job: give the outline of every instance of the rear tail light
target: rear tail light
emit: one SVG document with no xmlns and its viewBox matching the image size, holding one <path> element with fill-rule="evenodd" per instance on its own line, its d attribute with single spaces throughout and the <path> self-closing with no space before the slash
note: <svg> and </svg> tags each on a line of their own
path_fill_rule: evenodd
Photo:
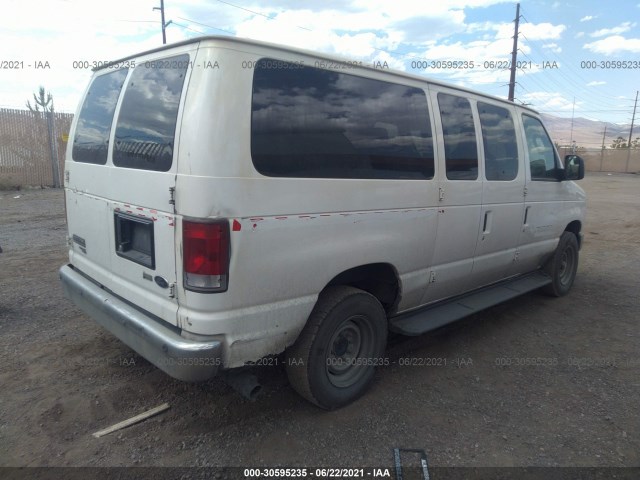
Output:
<svg viewBox="0 0 640 480">
<path fill-rule="evenodd" d="M 183 258 L 184 284 L 186 289 L 205 293 L 226 291 L 228 284 L 229 256 L 230 248 L 229 224 L 227 220 L 204 223 L 184 220 L 183 225 Z"/>
</svg>

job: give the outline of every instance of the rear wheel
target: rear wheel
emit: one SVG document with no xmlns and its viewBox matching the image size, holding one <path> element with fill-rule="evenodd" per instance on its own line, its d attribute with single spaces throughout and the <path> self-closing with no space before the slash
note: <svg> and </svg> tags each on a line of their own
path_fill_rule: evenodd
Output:
<svg viewBox="0 0 640 480">
<path fill-rule="evenodd" d="M 287 352 L 287 373 L 291 384 L 298 393 L 311 402 L 325 409 L 334 409 L 348 404 L 364 393 L 372 381 L 375 366 L 384 363 L 383 357 L 386 344 L 387 332 L 386 314 L 379 301 L 373 296 L 362 290 L 347 286 L 337 286 L 328 288 L 322 292 L 303 330 L 295 344 Z"/>
<path fill-rule="evenodd" d="M 572 232 L 565 231 L 562 235 L 554 255 L 547 264 L 545 268 L 546 273 L 550 275 L 552 283 L 542 288 L 543 292 L 549 295 L 558 297 L 566 295 L 570 290 L 574 282 L 577 270 L 579 254 L 578 253 L 579 249 L 576 237 Z"/>
</svg>

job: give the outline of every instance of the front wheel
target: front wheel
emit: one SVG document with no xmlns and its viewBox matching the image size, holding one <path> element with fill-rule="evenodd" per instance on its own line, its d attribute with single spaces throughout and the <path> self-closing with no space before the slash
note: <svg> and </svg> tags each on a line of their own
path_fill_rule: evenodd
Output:
<svg viewBox="0 0 640 480">
<path fill-rule="evenodd" d="M 565 231 L 560 238 L 557 248 L 553 256 L 545 267 L 545 272 L 552 278 L 552 283 L 542 288 L 543 292 L 551 296 L 559 297 L 567 294 L 570 290 L 574 282 L 577 270 L 579 254 L 578 253 L 579 249 L 576 237 L 572 232 Z"/>
<path fill-rule="evenodd" d="M 298 393 L 308 400 L 324 409 L 334 409 L 348 404 L 364 393 L 372 381 L 375 366 L 382 364 L 387 336 L 386 314 L 379 301 L 372 295 L 362 290 L 348 286 L 336 286 L 328 288 L 322 292 L 303 330 L 295 343 L 287 353 L 287 373 L 291 384 Z"/>
</svg>

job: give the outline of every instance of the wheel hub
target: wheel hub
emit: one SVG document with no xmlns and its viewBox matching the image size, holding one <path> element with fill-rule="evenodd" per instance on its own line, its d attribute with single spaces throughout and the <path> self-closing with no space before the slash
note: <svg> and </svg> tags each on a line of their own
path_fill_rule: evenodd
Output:
<svg viewBox="0 0 640 480">
<path fill-rule="evenodd" d="M 326 361 L 326 370 L 330 382 L 336 386 L 347 387 L 354 383 L 364 373 L 365 367 L 358 359 L 369 356 L 373 346 L 372 335 L 366 327 L 367 322 L 364 317 L 356 316 L 347 319 L 336 329 L 330 341 Z"/>
<path fill-rule="evenodd" d="M 562 285 L 566 285 L 570 282 L 573 275 L 573 272 L 575 260 L 575 252 L 569 247 L 563 251 L 558 268 L 558 274 L 559 280 Z"/>
<path fill-rule="evenodd" d="M 350 345 L 350 340 L 345 335 L 341 335 L 334 343 L 332 350 L 335 356 L 340 357 L 344 356 L 348 350 Z"/>
</svg>

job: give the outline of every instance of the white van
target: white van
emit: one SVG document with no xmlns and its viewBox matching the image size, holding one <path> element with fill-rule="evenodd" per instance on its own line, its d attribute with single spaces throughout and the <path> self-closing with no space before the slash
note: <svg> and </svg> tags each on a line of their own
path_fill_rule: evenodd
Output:
<svg viewBox="0 0 640 480">
<path fill-rule="evenodd" d="M 538 114 L 529 108 L 444 83 L 306 51 L 229 37 L 201 37 L 128 57 L 97 69 L 74 117 L 64 169 L 70 262 L 59 271 L 66 294 L 93 318 L 145 358 L 175 378 L 196 381 L 248 365 L 284 362 L 293 388 L 310 401 L 326 409 L 340 407 L 362 394 L 372 380 L 375 366 L 387 364 L 385 348 L 388 330 L 415 336 L 541 286 L 556 297 L 568 293 L 576 274 L 585 208 L 585 194 L 573 181 L 585 175 L 582 159 L 569 155 L 562 164 Z"/>
</svg>

